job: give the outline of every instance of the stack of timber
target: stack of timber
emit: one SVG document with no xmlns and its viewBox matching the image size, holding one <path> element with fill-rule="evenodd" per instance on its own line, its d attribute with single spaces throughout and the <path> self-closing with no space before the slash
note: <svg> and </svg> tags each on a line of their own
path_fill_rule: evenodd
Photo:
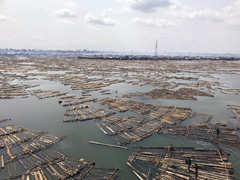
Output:
<svg viewBox="0 0 240 180">
<path fill-rule="evenodd" d="M 233 93 L 236 95 L 240 95 L 240 89 L 228 89 L 225 91 Z"/>
<path fill-rule="evenodd" d="M 233 113 L 234 113 L 234 115 L 238 118 L 240 118 L 240 106 L 232 105 L 228 105 L 228 110 Z"/>
<path fill-rule="evenodd" d="M 183 121 L 188 118 L 188 117 L 191 113 L 193 111 L 189 108 L 181 108 L 177 107 L 175 108 L 170 112 L 166 114 L 162 117 L 161 118 L 160 120 L 165 123 L 167 123 L 173 125 L 181 123 Z"/>
<path fill-rule="evenodd" d="M 110 168 L 104 168 L 96 167 L 94 162 L 85 162 L 84 159 L 77 160 L 67 156 L 49 147 L 53 144 L 61 140 L 64 136 L 59 136 L 53 135 L 40 131 L 17 127 L 13 125 L 8 125 L 0 128 L 1 132 L 0 137 L 0 177 L 6 179 L 32 180 L 51 179 L 67 179 L 71 180 L 76 179 L 107 179 L 112 180 L 116 178 L 118 169 Z"/>
<path fill-rule="evenodd" d="M 228 126 L 235 129 L 236 130 L 240 130 L 240 106 L 232 105 L 226 105 L 228 106 L 228 110 L 232 113 L 230 117 L 229 116 Z"/>
<path fill-rule="evenodd" d="M 140 141 L 146 138 L 159 131 L 163 125 L 164 124 L 159 121 L 153 121 L 155 120 L 146 121 L 145 119 L 133 117 L 132 117 L 111 116 L 108 117 L 99 119 L 95 121 L 100 129 L 101 130 L 107 135 L 110 135 L 119 145 L 123 145 L 128 144 L 132 142 L 135 142 Z"/>
<path fill-rule="evenodd" d="M 96 99 L 97 98 L 84 97 L 80 97 L 68 95 L 63 95 L 58 97 L 58 102 L 62 102 L 60 103 L 64 106 L 70 106 L 83 103 L 95 101 Z"/>
<path fill-rule="evenodd" d="M 189 88 L 181 88 L 177 90 L 176 91 L 167 89 L 155 89 L 146 93 L 133 93 L 124 95 L 123 97 L 127 97 L 129 98 L 133 96 L 150 96 L 154 99 L 162 98 L 167 99 L 173 99 L 190 100 L 197 100 L 197 98 L 193 96 L 204 96 L 213 97 L 213 95 L 206 92 L 195 89 Z"/>
<path fill-rule="evenodd" d="M 230 128 L 225 124 L 215 123 L 217 124 L 203 124 L 189 125 L 185 125 L 173 126 L 163 127 L 160 132 L 163 134 L 171 134 L 185 136 L 190 139 L 197 140 L 199 140 L 209 142 L 215 144 L 224 144 L 233 146 L 240 147 L 240 141 L 239 137 L 234 130 Z M 219 135 L 217 135 L 217 130 L 216 132 L 217 127 L 220 130 Z"/>
<path fill-rule="evenodd" d="M 9 169 L 9 174 L 11 174 L 10 179 L 28 180 L 51 179 L 55 180 L 61 179 L 65 180 L 70 179 L 68 180 L 79 179 L 109 179 L 114 180 L 117 176 L 117 169 L 111 168 L 100 168 L 95 166 L 95 163 L 91 162 L 85 162 L 82 160 L 80 161 L 70 157 L 68 157 L 61 153 L 55 150 L 49 148 L 26 157 L 14 162 L 7 164 L 5 168 L 0 171 L 4 171 L 4 169 Z"/>
<path fill-rule="evenodd" d="M 78 82 L 71 85 L 72 89 L 72 90 L 76 90 L 89 89 L 95 89 L 108 86 L 110 85 L 110 83 L 106 83 L 90 82 Z"/>
<path fill-rule="evenodd" d="M 143 152 L 141 148 L 130 156 L 126 164 L 132 169 L 134 174 L 141 180 L 155 179 L 164 180 L 178 180 L 180 179 L 187 180 L 196 178 L 196 169 L 198 169 L 197 178 L 203 180 L 209 179 L 218 180 L 234 180 L 233 168 L 231 164 L 224 155 L 221 150 L 217 149 L 216 150 L 196 148 L 183 148 L 177 147 L 172 151 L 168 152 L 167 148 L 161 147 L 156 147 L 153 149 L 145 147 L 147 149 L 151 150 L 151 152 Z M 189 171 L 186 162 L 190 157 L 192 163 Z"/>
<path fill-rule="evenodd" d="M 29 95 L 35 96 L 39 99 L 42 99 L 54 97 L 65 95 L 67 93 L 63 93 L 59 91 L 46 90 L 42 90 L 38 89 L 39 90 L 35 90 L 27 91 L 31 94 Z"/>
<path fill-rule="evenodd" d="M 28 94 L 26 90 L 28 88 L 32 88 L 37 86 L 39 85 L 14 85 L 6 84 L 4 85 L 0 85 L 0 99 L 12 99 L 16 97 L 19 97 L 24 98 L 28 97 Z"/>
<path fill-rule="evenodd" d="M 129 110 L 144 116 L 153 120 L 157 120 L 162 122 L 165 123 L 171 124 L 171 125 L 180 123 L 186 119 L 188 118 L 192 111 L 190 108 L 171 107 L 163 106 L 157 106 L 148 104 L 144 104 L 144 103 L 127 100 L 110 98 L 105 98 L 98 101 L 96 102 L 103 105 L 104 105 L 111 109 L 113 109 L 120 112 L 124 112 Z"/>
<path fill-rule="evenodd" d="M 76 104 L 71 105 L 73 106 L 68 106 L 68 108 L 65 113 L 64 118 L 64 122 L 78 121 L 82 121 L 95 119 L 103 117 L 106 117 L 115 113 L 109 110 L 103 109 L 101 109 L 96 107 L 83 104 L 80 105 Z"/>
<path fill-rule="evenodd" d="M 11 134 L 22 131 L 23 129 L 23 128 L 11 125 L 7 125 L 3 127 L 0 127 L 0 136 L 10 135 Z"/>
</svg>

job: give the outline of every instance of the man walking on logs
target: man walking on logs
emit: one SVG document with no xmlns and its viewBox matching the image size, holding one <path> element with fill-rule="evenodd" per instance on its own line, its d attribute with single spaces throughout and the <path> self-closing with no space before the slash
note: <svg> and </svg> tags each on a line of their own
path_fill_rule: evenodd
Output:
<svg viewBox="0 0 240 180">
<path fill-rule="evenodd" d="M 188 166 L 188 172 L 190 172 L 191 160 L 191 158 L 189 156 L 188 158 L 185 162 Z"/>
<path fill-rule="evenodd" d="M 198 167 L 197 162 L 194 167 L 195 169 L 195 180 L 197 180 L 198 176 L 198 172 L 199 166 Z"/>
<path fill-rule="evenodd" d="M 174 149 L 173 145 L 171 144 L 168 148 L 168 155 L 170 160 L 170 155 L 171 151 L 175 150 Z"/>
<path fill-rule="evenodd" d="M 174 148 L 172 144 L 168 147 L 168 151 L 170 152 L 174 150 Z"/>
<path fill-rule="evenodd" d="M 219 137 L 220 131 L 218 127 L 217 128 L 216 130 L 217 138 Z"/>
</svg>

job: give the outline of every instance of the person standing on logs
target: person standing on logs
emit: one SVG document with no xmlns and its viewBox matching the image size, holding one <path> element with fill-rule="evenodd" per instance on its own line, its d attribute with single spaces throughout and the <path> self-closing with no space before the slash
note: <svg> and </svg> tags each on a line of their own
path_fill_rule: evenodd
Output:
<svg viewBox="0 0 240 180">
<path fill-rule="evenodd" d="M 168 147 L 168 154 L 169 160 L 171 155 L 171 153 L 170 155 L 171 151 L 174 151 L 174 148 L 172 144 Z"/>
<path fill-rule="evenodd" d="M 219 137 L 220 131 L 218 127 L 217 128 L 216 130 L 217 138 Z"/>
<path fill-rule="evenodd" d="M 174 150 L 174 148 L 172 144 L 168 147 L 168 151 L 170 152 Z"/>
<path fill-rule="evenodd" d="M 189 156 L 188 158 L 185 162 L 188 166 L 188 170 L 190 173 L 191 160 L 191 158 Z"/>
<path fill-rule="evenodd" d="M 195 179 L 197 180 L 198 176 L 198 172 L 199 166 L 198 167 L 197 162 L 194 167 L 195 169 Z"/>
</svg>

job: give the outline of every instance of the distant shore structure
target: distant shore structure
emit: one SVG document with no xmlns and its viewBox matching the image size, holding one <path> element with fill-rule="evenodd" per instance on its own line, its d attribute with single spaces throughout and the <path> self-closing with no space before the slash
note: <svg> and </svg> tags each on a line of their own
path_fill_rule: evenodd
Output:
<svg viewBox="0 0 240 180">
<path fill-rule="evenodd" d="M 155 57 L 159 56 L 158 55 L 158 41 L 156 41 L 155 46 Z"/>
</svg>

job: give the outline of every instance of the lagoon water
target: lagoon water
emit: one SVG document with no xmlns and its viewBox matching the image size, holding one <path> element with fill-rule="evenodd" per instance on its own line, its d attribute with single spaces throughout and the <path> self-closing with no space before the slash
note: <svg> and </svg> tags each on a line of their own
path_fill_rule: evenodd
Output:
<svg viewBox="0 0 240 180">
<path fill-rule="evenodd" d="M 20 126 L 32 129 L 44 131 L 54 134 L 64 135 L 64 139 L 52 146 L 57 150 L 78 159 L 83 158 L 87 161 L 95 161 L 97 166 L 120 168 L 118 179 L 123 180 L 135 180 L 137 178 L 126 164 L 128 158 L 136 149 L 132 148 L 128 150 L 122 149 L 118 149 L 90 144 L 89 141 L 95 141 L 112 144 L 117 144 L 111 137 L 104 134 L 97 126 L 93 120 L 81 122 L 71 122 L 69 123 L 63 122 L 65 112 L 67 108 L 59 104 L 57 98 L 51 98 L 40 100 L 30 94 L 28 98 L 0 99 L 0 118 L 11 118 L 11 123 Z M 156 105 L 186 107 L 191 108 L 194 112 L 214 115 L 211 122 L 217 122 L 228 123 L 228 118 L 232 115 L 227 109 L 227 105 L 240 105 L 240 100 L 239 95 L 231 94 L 223 94 L 217 91 L 213 97 L 197 97 L 198 101 L 169 99 L 153 99 L 149 97 L 132 97 L 131 100 L 145 102 L 143 103 Z M 154 135 L 142 141 L 127 145 L 127 147 L 138 146 L 169 146 L 170 144 L 181 147 L 186 146 L 214 148 L 214 146 L 209 143 L 191 140 L 175 136 L 154 134 Z M 113 93 L 109 95 L 103 95 L 98 91 L 90 91 L 91 97 L 101 99 L 107 97 L 122 98 L 122 95 L 131 92 L 147 92 L 155 88 L 151 86 L 140 86 L 123 83 L 118 83 L 100 89 L 103 90 L 109 90 Z M 40 86 L 31 89 L 56 90 L 74 95 L 81 96 L 81 90 L 71 90 L 71 86 L 65 86 L 56 82 L 45 80 L 39 77 L 37 80 L 22 81 L 26 84 L 39 84 Z M 240 179 L 240 149 L 226 146 L 221 147 L 230 154 L 227 158 L 232 162 L 236 179 Z M 229 84 L 230 88 L 240 88 L 240 75 L 232 74 L 221 75 L 216 75 L 220 82 Z M 129 116 L 141 116 L 129 111 L 124 113 L 116 113 L 116 115 Z M 107 108 L 96 103 L 87 103 L 98 107 Z M 184 120 L 182 124 L 192 123 Z M 4 178 L 4 174 L 0 174 L 0 179 Z M 11 83 L 19 83 L 17 80 Z"/>
</svg>

